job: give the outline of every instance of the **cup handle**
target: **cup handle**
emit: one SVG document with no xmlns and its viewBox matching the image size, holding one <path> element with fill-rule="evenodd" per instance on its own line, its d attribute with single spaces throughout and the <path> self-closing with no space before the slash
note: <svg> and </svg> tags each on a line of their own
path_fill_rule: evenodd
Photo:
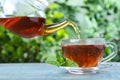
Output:
<svg viewBox="0 0 120 80">
<path fill-rule="evenodd" d="M 117 55 L 117 50 L 118 52 L 117 48 L 116 44 L 115 44 L 112 42 L 108 42 L 106 43 L 108 48 L 109 47 L 110 47 L 112 51 L 109 55 L 104 58 L 102 58 L 101 62 L 104 63 L 104 62 L 108 62 L 109 61 Z"/>
</svg>

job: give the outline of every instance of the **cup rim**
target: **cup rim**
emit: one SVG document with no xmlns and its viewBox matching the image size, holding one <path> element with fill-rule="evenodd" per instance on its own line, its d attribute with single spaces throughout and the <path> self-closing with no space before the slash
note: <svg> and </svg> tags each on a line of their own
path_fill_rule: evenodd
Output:
<svg viewBox="0 0 120 80">
<path fill-rule="evenodd" d="M 106 44 L 106 41 L 105 38 L 83 38 L 83 39 L 79 39 L 79 38 L 69 38 L 69 39 L 64 39 L 61 41 L 61 45 L 68 45 L 69 44 L 70 45 L 71 43 L 74 43 L 71 45 L 76 44 L 76 45 L 90 45 L 90 44 Z M 79 42 L 79 43 L 78 43 Z M 70 43 L 70 44 L 69 44 Z"/>
<path fill-rule="evenodd" d="M 105 39 L 106 38 L 85 38 L 81 39 L 77 38 L 71 38 L 67 39 L 63 39 L 62 42 L 68 41 L 71 42 L 80 41 L 91 40 L 95 40 L 93 41 L 97 40 L 106 42 Z"/>
<path fill-rule="evenodd" d="M 75 38 L 67 38 L 69 39 L 65 39 L 61 40 L 64 41 L 75 40 L 81 40 L 79 41 L 86 40 L 99 40 L 97 39 L 101 40 L 105 40 L 105 38 L 81 38 L 83 39 Z"/>
</svg>

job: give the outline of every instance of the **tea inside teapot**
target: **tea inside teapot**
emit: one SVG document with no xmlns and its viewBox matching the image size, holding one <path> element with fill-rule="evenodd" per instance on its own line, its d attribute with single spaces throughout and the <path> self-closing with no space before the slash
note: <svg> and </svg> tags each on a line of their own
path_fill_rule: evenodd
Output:
<svg viewBox="0 0 120 80">
<path fill-rule="evenodd" d="M 23 16 L 25 17 L 21 16 L 23 17 L 16 17 L 4 18 L 0 18 L 0 23 L 4 26 L 6 26 L 4 27 L 16 34 L 23 37 L 33 37 L 39 35 L 44 35 L 44 30 L 45 22 L 45 18 L 39 17 L 27 17 Z"/>
</svg>

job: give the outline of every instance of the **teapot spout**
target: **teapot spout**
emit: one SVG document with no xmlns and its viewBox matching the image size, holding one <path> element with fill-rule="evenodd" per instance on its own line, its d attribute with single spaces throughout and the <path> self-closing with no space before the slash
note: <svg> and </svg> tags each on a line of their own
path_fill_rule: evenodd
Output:
<svg viewBox="0 0 120 80">
<path fill-rule="evenodd" d="M 44 34 L 46 35 L 57 31 L 69 25 L 71 25 L 71 21 L 69 20 L 65 20 L 63 21 L 58 23 L 47 25 L 45 27 Z"/>
</svg>

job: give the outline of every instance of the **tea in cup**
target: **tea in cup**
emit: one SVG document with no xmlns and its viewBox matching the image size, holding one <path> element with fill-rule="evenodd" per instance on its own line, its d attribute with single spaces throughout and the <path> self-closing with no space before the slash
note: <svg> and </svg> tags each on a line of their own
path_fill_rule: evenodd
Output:
<svg viewBox="0 0 120 80">
<path fill-rule="evenodd" d="M 106 42 L 104 38 L 90 38 L 88 39 L 72 39 L 62 40 L 62 50 L 65 58 L 66 58 L 78 64 L 79 67 L 72 67 L 68 69 L 69 72 L 75 74 L 82 74 L 91 73 L 95 73 L 100 69 L 97 67 L 100 63 L 109 61 L 110 60 L 116 56 L 117 52 L 117 48 L 115 44 L 111 42 Z M 112 51 L 111 50 L 111 54 L 104 58 L 103 59 L 104 51 L 107 46 L 110 46 Z"/>
</svg>

